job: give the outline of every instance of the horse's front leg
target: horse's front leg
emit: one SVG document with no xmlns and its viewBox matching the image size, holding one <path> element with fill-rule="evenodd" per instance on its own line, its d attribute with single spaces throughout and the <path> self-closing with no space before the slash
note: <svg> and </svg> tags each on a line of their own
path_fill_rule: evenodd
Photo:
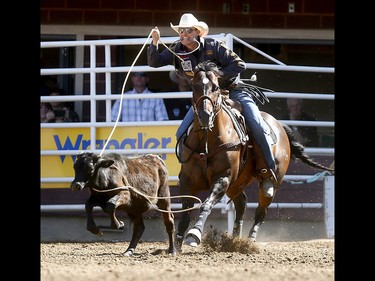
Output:
<svg viewBox="0 0 375 281">
<path fill-rule="evenodd" d="M 96 227 L 96 224 L 93 218 L 93 207 L 98 205 L 94 203 L 91 197 L 86 201 L 85 205 L 85 209 L 87 216 L 87 230 L 96 235 L 102 236 L 103 234 L 103 233 L 97 225 Z"/>
<path fill-rule="evenodd" d="M 201 243 L 203 230 L 204 230 L 204 225 L 207 219 L 213 208 L 223 197 L 229 185 L 229 181 L 228 178 L 220 178 L 214 185 L 212 191 L 209 196 L 202 204 L 200 208 L 200 214 L 195 224 L 188 232 L 186 236 L 185 243 L 190 246 L 196 247 Z"/>
<path fill-rule="evenodd" d="M 235 236 L 242 237 L 243 221 L 243 216 L 246 208 L 247 198 L 245 192 L 243 192 L 235 198 L 234 197 L 233 202 L 235 207 L 236 215 L 234 223 L 232 235 Z"/>
</svg>

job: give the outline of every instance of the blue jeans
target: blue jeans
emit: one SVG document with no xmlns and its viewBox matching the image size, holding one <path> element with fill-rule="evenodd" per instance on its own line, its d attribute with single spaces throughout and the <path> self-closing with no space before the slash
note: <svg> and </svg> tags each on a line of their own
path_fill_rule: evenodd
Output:
<svg viewBox="0 0 375 281">
<path fill-rule="evenodd" d="M 263 127 L 263 119 L 261 115 L 258 107 L 254 101 L 252 96 L 247 93 L 240 90 L 231 90 L 229 97 L 234 100 L 239 101 L 244 109 L 242 113 L 244 117 L 246 124 L 251 131 L 255 141 L 260 148 L 262 152 L 266 164 L 269 169 L 275 170 L 275 161 L 271 149 L 270 145 L 267 140 L 265 134 Z M 177 141 L 188 128 L 194 119 L 194 113 L 191 106 L 190 108 L 176 132 Z"/>
</svg>

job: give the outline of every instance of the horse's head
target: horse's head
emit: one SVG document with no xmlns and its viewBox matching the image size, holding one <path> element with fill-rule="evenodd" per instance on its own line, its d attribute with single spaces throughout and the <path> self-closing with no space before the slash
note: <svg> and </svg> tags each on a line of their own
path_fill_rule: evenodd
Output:
<svg viewBox="0 0 375 281">
<path fill-rule="evenodd" d="M 221 74 L 222 74 L 215 63 L 208 61 L 198 64 L 194 71 L 194 76 L 192 82 L 193 93 L 192 98 L 192 103 L 194 111 L 197 115 L 200 127 L 204 129 L 211 129 L 216 115 L 221 107 L 222 97 L 220 91 L 219 84 L 218 80 L 219 80 Z"/>
</svg>

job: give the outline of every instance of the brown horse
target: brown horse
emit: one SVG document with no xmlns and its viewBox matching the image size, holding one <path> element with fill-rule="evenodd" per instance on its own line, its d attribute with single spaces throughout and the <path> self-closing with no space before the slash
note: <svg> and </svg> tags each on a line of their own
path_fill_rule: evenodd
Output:
<svg viewBox="0 0 375 281">
<path fill-rule="evenodd" d="M 210 190 L 210 194 L 200 207 L 200 213 L 196 222 L 185 235 L 190 223 L 190 211 L 182 212 L 176 235 L 176 248 L 180 253 L 184 237 L 186 245 L 197 246 L 201 242 L 204 225 L 212 209 L 226 194 L 234 203 L 236 214 L 233 231 L 233 235 L 239 235 L 242 230 L 242 222 L 246 204 L 245 187 L 258 178 L 260 174 L 257 165 L 260 155 L 258 146 L 251 140 L 251 133 L 246 137 L 246 127 L 240 115 L 238 110 L 232 108 L 236 103 L 228 99 L 228 91 L 220 90 L 218 82 L 222 74 L 215 63 L 205 62 L 198 65 L 194 71 L 192 104 L 194 111 L 194 123 L 178 142 L 176 146 L 176 154 L 181 164 L 179 176 L 180 195 L 191 195 L 195 196 L 201 191 Z M 334 171 L 313 161 L 304 151 L 304 147 L 295 140 L 293 131 L 286 125 L 279 122 L 269 114 L 262 112 L 262 116 L 269 127 L 269 137 L 272 144 L 272 150 L 276 163 L 276 171 L 277 181 L 273 197 L 264 197 L 263 192 L 259 192 L 258 203 L 255 213 L 255 221 L 249 233 L 250 240 L 255 241 L 260 227 L 264 220 L 268 209 L 287 170 L 291 159 L 299 158 L 305 163 L 315 168 Z M 193 200 L 188 198 L 181 199 L 183 209 L 192 208 L 194 204 Z"/>
</svg>

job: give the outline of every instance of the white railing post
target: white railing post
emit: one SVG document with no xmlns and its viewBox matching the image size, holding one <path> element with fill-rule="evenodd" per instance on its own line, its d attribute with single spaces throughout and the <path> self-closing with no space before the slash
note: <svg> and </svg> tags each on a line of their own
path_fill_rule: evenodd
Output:
<svg viewBox="0 0 375 281">
<path fill-rule="evenodd" d="M 234 223 L 235 217 L 235 213 L 234 204 L 232 200 L 230 203 L 226 204 L 226 201 L 227 203 L 229 199 L 226 194 L 221 201 L 225 204 L 225 208 L 223 210 L 222 208 L 222 213 L 227 213 L 227 230 L 229 235 L 231 235 L 233 232 Z"/>
<path fill-rule="evenodd" d="M 324 196 L 325 222 L 327 238 L 334 238 L 335 233 L 334 226 L 334 215 L 335 217 L 334 208 L 334 176 L 327 176 L 326 178 L 325 176 L 324 189 Z"/>
<path fill-rule="evenodd" d="M 90 122 L 68 123 L 41 123 L 41 129 L 68 128 L 90 128 L 90 150 L 99 154 L 100 149 L 96 149 L 96 129 L 107 126 L 113 126 L 113 122 L 97 122 L 96 113 L 97 101 L 106 100 L 106 120 L 110 119 L 111 100 L 119 99 L 117 95 L 112 95 L 110 79 L 112 73 L 124 73 L 130 71 L 130 66 L 121 66 L 115 67 L 111 65 L 110 45 L 143 45 L 145 38 L 101 40 L 84 40 L 84 35 L 77 36 L 77 41 L 41 42 L 41 48 L 76 47 L 76 68 L 47 68 L 39 70 L 41 75 L 59 75 L 76 74 L 75 95 L 54 97 L 46 96 L 41 96 L 41 102 L 62 101 L 75 101 L 82 111 L 82 101 L 90 101 Z M 257 69 L 286 71 L 334 73 L 334 67 L 296 66 L 285 65 L 231 34 L 218 34 L 209 36 L 226 42 L 229 47 L 233 49 L 233 39 L 241 43 L 276 63 L 277 64 L 262 64 L 246 63 L 248 69 Z M 334 177 L 325 177 L 325 219 L 328 238 L 334 237 Z M 334 100 L 334 94 L 283 92 L 266 93 L 268 97 L 277 98 L 299 97 L 306 99 Z M 229 199 L 226 195 L 220 207 L 223 213 L 227 213 L 228 229 L 229 234 L 233 233 L 235 210 L 233 202 L 225 204 Z M 107 148 L 107 152 L 115 152 L 126 154 L 142 153 L 167 153 L 174 154 L 174 149 L 170 148 L 158 149 L 118 149 L 111 151 Z M 151 96 L 147 94 L 138 94 L 136 98 L 191 98 L 191 92 L 177 92 L 173 93 L 156 93 Z M 326 127 L 334 127 L 334 122 L 322 121 L 311 121 L 281 120 L 284 124 L 291 125 Z M 322 208 L 321 203 L 272 203 L 268 208 Z M 123 122 L 123 126 L 158 126 L 179 125 L 181 121 L 165 121 L 141 122 Z M 74 150 L 41 150 L 41 156 L 73 155 L 81 151 L 80 149 Z M 312 155 L 334 155 L 334 148 L 306 148 L 305 152 Z M 145 65 L 139 65 L 133 67 L 133 71 L 153 71 L 162 72 L 173 70 L 174 66 L 167 66 L 155 69 Z M 98 67 L 96 61 L 96 46 L 105 46 L 105 67 Z M 97 94 L 96 76 L 99 73 L 105 73 L 105 95 Z M 42 211 L 69 211 L 69 205 L 41 205 Z M 57 183 L 62 182 L 71 182 L 72 178 L 68 177 L 42 177 L 41 182 Z M 83 74 L 89 74 L 90 80 L 90 88 L 89 95 L 83 95 Z M 84 67 L 84 46 L 90 47 L 90 67 Z M 178 37 L 162 37 L 163 43 L 172 43 L 179 39 Z M 305 179 L 306 175 L 287 175 L 284 179 Z M 247 207 L 256 208 L 257 203 L 247 203 Z M 84 206 L 72 206 L 80 210 L 84 210 Z M 171 175 L 171 180 L 178 180 L 176 175 Z M 133 99 L 132 95 L 123 98 Z"/>
</svg>

